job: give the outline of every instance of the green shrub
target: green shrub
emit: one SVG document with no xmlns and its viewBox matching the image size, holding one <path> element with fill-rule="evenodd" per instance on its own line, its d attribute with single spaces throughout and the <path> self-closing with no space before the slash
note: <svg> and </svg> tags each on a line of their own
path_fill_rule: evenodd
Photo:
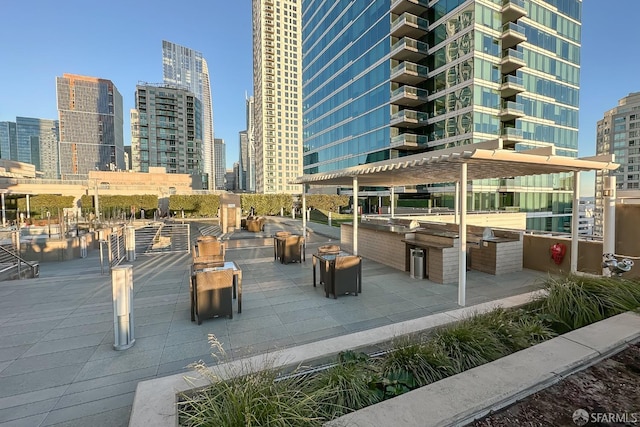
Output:
<svg viewBox="0 0 640 427">
<path fill-rule="evenodd" d="M 624 312 L 636 309 L 640 306 L 640 290 L 637 282 L 631 282 L 623 279 L 592 277 L 585 277 L 574 275 L 569 275 L 557 279 L 551 278 L 546 281 L 545 286 L 548 292 L 547 296 L 541 300 L 539 308 L 541 315 L 546 316 L 552 322 L 554 329 L 560 333 L 564 333 Z"/>
<path fill-rule="evenodd" d="M 314 394 L 313 390 L 320 391 L 318 403 L 322 412 L 330 419 L 341 416 L 345 414 L 374 404 L 382 400 L 382 393 L 375 386 L 381 381 L 368 356 L 351 352 L 345 352 L 340 354 L 336 365 L 320 372 L 310 378 L 307 385 L 311 391 L 307 394 Z"/>
<path fill-rule="evenodd" d="M 381 357 L 379 362 L 382 376 L 385 377 L 408 374 L 413 380 L 415 384 L 413 388 L 423 386 L 439 380 L 451 374 L 453 371 L 450 360 L 442 347 L 435 342 L 431 341 L 424 343 L 417 342 L 411 338 L 405 337 L 394 342 L 393 347 L 390 352 Z"/>
</svg>

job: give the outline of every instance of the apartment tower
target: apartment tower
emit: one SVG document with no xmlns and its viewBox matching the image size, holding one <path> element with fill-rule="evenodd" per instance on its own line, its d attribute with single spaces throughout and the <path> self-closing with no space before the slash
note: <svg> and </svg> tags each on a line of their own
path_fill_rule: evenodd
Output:
<svg viewBox="0 0 640 427">
<path fill-rule="evenodd" d="M 304 140 L 304 173 L 319 173 L 396 157 L 501 138 L 505 148 L 518 150 L 554 146 L 558 155 L 577 157 L 580 36 L 581 35 L 581 0 L 378 0 L 369 2 L 302 0 Z M 570 217 L 572 182 L 570 174 L 475 181 L 470 186 L 469 208 L 474 210 L 507 209 L 527 212 L 527 227 L 533 229 L 562 230 Z M 401 196 L 427 198 L 432 206 L 454 206 L 454 189 L 452 185 L 408 187 Z"/>
<path fill-rule="evenodd" d="M 215 138 L 214 141 L 215 165 L 214 170 L 215 170 L 216 190 L 225 190 L 225 176 L 227 172 L 226 165 L 226 146 L 224 140 L 219 138 Z"/>
<path fill-rule="evenodd" d="M 215 177 L 213 110 L 209 74 L 207 62 L 201 53 L 192 49 L 167 41 L 163 41 L 163 79 L 165 83 L 185 87 L 199 99 L 202 105 L 202 117 L 200 121 L 203 125 L 202 154 L 201 173 L 206 173 L 208 177 L 208 188 L 212 190 L 216 188 Z"/>
<path fill-rule="evenodd" d="M 239 132 L 239 153 L 238 172 L 237 183 L 238 189 L 247 191 L 247 172 L 248 150 L 248 139 L 247 130 Z"/>
<path fill-rule="evenodd" d="M 246 98 L 247 144 L 246 180 L 246 190 L 250 192 L 256 192 L 256 159 L 255 136 L 255 123 L 254 119 L 255 115 L 255 97 L 251 96 Z"/>
<path fill-rule="evenodd" d="M 640 92 L 634 92 L 619 100 L 618 105 L 612 109 L 605 112 L 603 118 L 597 122 L 596 146 L 596 154 L 615 154 L 615 161 L 621 165 L 616 171 L 608 172 L 597 172 L 595 190 L 596 188 L 595 201 L 596 201 L 594 234 L 601 236 L 603 231 L 602 227 L 604 176 L 615 176 L 617 190 L 640 190 Z"/>
<path fill-rule="evenodd" d="M 59 149 L 60 174 L 62 179 L 87 179 L 89 170 L 122 170 L 124 166 L 123 121 L 123 98 L 111 80 L 70 74 L 64 74 L 56 79 L 57 103 L 60 136 Z"/>
<path fill-rule="evenodd" d="M 132 139 L 131 144 L 132 170 L 136 172 L 149 172 L 149 167 L 164 167 L 168 173 L 189 174 L 194 176 L 198 187 L 206 183 L 201 171 L 202 156 L 202 104 L 195 94 L 181 86 L 145 83 L 136 85 L 135 100 L 135 109 L 131 110 Z"/>
<path fill-rule="evenodd" d="M 253 42 L 254 102 L 254 138 L 256 158 L 256 193 L 300 193 L 302 189 L 300 185 L 290 185 L 289 181 L 302 174 L 302 45 L 301 0 L 253 0 L 252 8 Z"/>
</svg>

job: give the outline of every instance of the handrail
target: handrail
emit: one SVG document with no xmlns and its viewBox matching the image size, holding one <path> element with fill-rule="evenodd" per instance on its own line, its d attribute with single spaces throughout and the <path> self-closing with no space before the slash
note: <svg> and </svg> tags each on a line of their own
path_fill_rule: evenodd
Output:
<svg viewBox="0 0 640 427">
<path fill-rule="evenodd" d="M 35 277 L 36 270 L 38 269 L 38 265 L 36 264 L 32 264 L 29 262 L 25 260 L 15 253 L 6 249 L 3 245 L 0 245 L 0 249 L 6 254 L 16 259 L 17 261 L 18 274 L 22 273 L 21 272 L 22 263 L 26 264 L 31 269 Z"/>
</svg>

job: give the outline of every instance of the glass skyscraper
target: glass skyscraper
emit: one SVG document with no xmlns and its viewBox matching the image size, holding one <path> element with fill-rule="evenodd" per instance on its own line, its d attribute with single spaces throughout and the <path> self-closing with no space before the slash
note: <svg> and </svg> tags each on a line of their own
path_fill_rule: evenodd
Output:
<svg viewBox="0 0 640 427">
<path fill-rule="evenodd" d="M 57 105 L 59 117 L 60 135 L 59 156 L 61 178 L 87 180 L 89 170 L 124 170 L 123 117 L 123 103 L 121 94 L 110 80 L 70 74 L 65 74 L 61 77 L 57 77 Z"/>
<path fill-rule="evenodd" d="M 580 0 L 437 0 L 377 0 L 369 2 L 302 0 L 304 173 L 318 173 L 410 154 L 501 138 L 505 148 L 523 150 L 552 145 L 559 155 L 577 157 L 579 75 L 582 4 Z M 572 182 L 570 174 L 476 181 L 470 187 L 470 209 L 510 209 L 528 212 L 527 228 L 563 231 L 570 216 Z M 453 185 L 410 188 L 414 194 L 430 200 L 433 206 L 453 206 Z"/>
<path fill-rule="evenodd" d="M 206 173 L 208 177 L 208 188 L 213 190 L 217 187 L 215 169 L 213 110 L 208 65 L 201 52 L 167 41 L 163 41 L 163 79 L 165 83 L 184 87 L 195 94 L 202 104 L 202 119 L 200 120 L 203 124 L 202 155 L 201 173 Z"/>
</svg>

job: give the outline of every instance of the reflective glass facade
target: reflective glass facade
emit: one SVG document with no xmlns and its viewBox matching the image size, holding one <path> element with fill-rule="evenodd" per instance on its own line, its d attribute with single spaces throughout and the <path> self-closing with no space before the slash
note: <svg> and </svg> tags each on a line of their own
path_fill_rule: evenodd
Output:
<svg viewBox="0 0 640 427">
<path fill-rule="evenodd" d="M 477 0 L 473 2 L 458 0 L 379 0 L 367 2 L 304 0 L 303 8 L 304 173 L 319 173 L 389 158 L 501 138 L 505 148 L 520 150 L 553 145 L 560 155 L 577 156 L 581 14 L 581 0 Z M 474 181 L 469 207 L 476 209 L 518 209 L 528 212 L 528 228 L 564 231 L 569 215 L 572 181 L 568 175 Z M 434 202 L 453 206 L 452 185 L 442 185 L 416 189 Z"/>
</svg>

